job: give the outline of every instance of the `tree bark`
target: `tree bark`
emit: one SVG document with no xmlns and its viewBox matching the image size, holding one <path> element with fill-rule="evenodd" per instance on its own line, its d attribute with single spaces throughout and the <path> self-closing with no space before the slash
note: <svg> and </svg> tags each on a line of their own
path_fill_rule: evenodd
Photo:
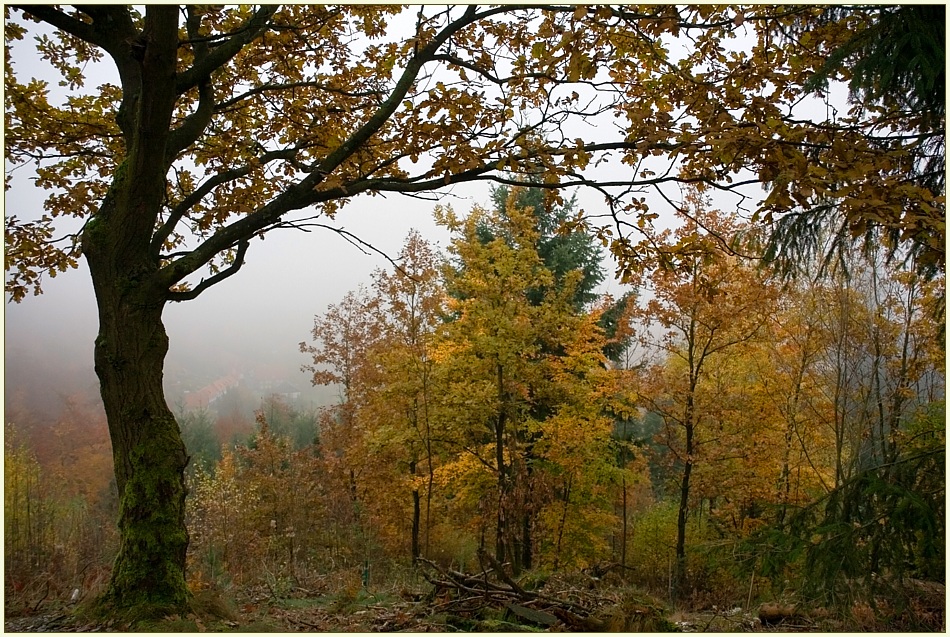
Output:
<svg viewBox="0 0 950 637">
<path fill-rule="evenodd" d="M 499 409 L 494 428 L 496 460 L 498 475 L 498 499 L 496 525 L 496 537 L 495 558 L 500 564 L 505 562 L 507 545 L 506 538 L 508 528 L 506 510 L 509 501 L 510 481 L 504 457 L 506 414 L 502 364 L 497 364 L 496 369 L 497 395 L 499 404 Z"/>
<path fill-rule="evenodd" d="M 110 431 L 119 496 L 119 516 L 120 546 L 104 601 L 121 609 L 135 608 L 137 612 L 162 613 L 183 608 L 188 598 L 185 582 L 185 558 L 189 539 L 185 524 L 185 489 L 184 474 L 187 457 L 178 426 L 165 400 L 162 383 L 162 369 L 168 341 L 161 319 L 161 306 L 137 306 L 125 300 L 118 300 L 104 311 L 100 308 L 100 329 L 95 348 L 95 364 Z"/>
<path fill-rule="evenodd" d="M 690 482 L 693 465 L 695 423 L 694 400 L 698 378 L 698 364 L 690 373 L 690 375 L 683 421 L 685 440 L 685 460 L 680 483 L 680 499 L 677 518 L 677 534 L 675 551 L 676 557 L 672 596 L 674 600 L 679 600 L 686 582 L 687 574 L 685 548 L 686 533 L 689 510 Z M 692 338 L 689 346 L 691 361 L 692 359 Z"/>
<path fill-rule="evenodd" d="M 97 215 L 84 232 L 83 247 L 90 269 L 99 311 L 99 333 L 95 343 L 95 367 L 111 436 L 119 502 L 120 547 L 103 602 L 120 610 L 135 609 L 137 615 L 161 614 L 183 609 L 188 601 L 184 573 L 188 539 L 184 515 L 186 451 L 176 422 L 164 399 L 163 366 L 169 343 L 161 318 L 165 299 L 156 264 L 134 249 L 126 249 L 137 240 L 131 224 L 125 223 L 127 208 L 141 203 L 140 198 L 127 196 L 121 176 Z"/>
<path fill-rule="evenodd" d="M 115 172 L 111 188 L 83 231 L 82 248 L 90 269 L 99 315 L 99 331 L 95 344 L 95 367 L 110 432 L 119 500 L 120 543 L 110 582 L 100 601 L 105 608 L 143 618 L 183 611 L 189 602 L 184 569 L 189 538 L 185 525 L 185 469 L 188 459 L 178 426 L 164 398 L 163 368 L 168 342 L 161 315 L 168 296 L 168 281 L 159 275 L 159 262 L 149 246 L 166 192 L 167 144 L 176 95 L 174 90 L 178 37 L 178 8 L 149 6 L 146 13 L 139 51 L 131 49 L 128 67 L 141 72 L 123 75 L 123 104 L 119 114 L 125 116 L 127 155 Z"/>
</svg>

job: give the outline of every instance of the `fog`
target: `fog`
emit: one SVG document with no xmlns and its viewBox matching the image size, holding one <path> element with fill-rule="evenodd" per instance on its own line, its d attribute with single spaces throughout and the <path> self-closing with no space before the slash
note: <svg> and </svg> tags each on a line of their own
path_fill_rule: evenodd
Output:
<svg viewBox="0 0 950 637">
<path fill-rule="evenodd" d="M 195 391 L 225 375 L 252 372 L 259 377 L 290 382 L 312 403 L 333 400 L 333 392 L 309 392 L 309 377 L 299 368 L 308 361 L 297 345 L 309 338 L 314 316 L 361 284 L 368 284 L 374 269 L 391 267 L 385 257 L 371 251 L 367 254 L 330 230 L 315 229 L 311 232 L 283 229 L 268 233 L 265 240 L 252 242 L 241 271 L 190 301 L 168 305 L 163 316 L 171 344 L 165 364 L 165 386 L 171 402 L 184 391 Z M 34 397 L 79 392 L 95 395 L 98 383 L 93 371 L 93 345 L 97 330 L 96 305 L 90 278 L 82 259 L 79 268 L 43 281 L 44 294 L 4 305 L 5 346 L 4 387 L 7 397 L 20 391 Z M 444 249 L 449 241 L 446 231 L 436 226 L 431 213 L 436 202 L 401 195 L 363 196 L 348 202 L 332 223 L 394 258 L 411 228 L 419 229 L 423 236 Z M 33 186 L 29 166 L 16 169 L 4 198 L 5 212 L 27 219 L 42 216 L 44 193 Z M 31 37 L 13 44 L 12 60 L 18 75 L 48 79 L 53 100 L 66 94 L 49 65 L 38 60 Z M 489 184 L 458 184 L 437 193 L 442 202 L 465 214 L 473 204 L 490 205 Z M 86 69 L 89 87 L 106 81 L 117 82 L 114 69 L 107 60 Z M 601 196 L 589 190 L 578 194 L 579 207 L 593 215 L 606 213 Z M 608 278 L 600 291 L 620 295 L 624 289 L 612 279 L 613 263 L 605 261 Z M 49 32 L 49 27 L 28 23 L 30 34 Z M 64 233 L 79 229 L 63 219 L 57 229 Z"/>
<path fill-rule="evenodd" d="M 346 292 L 368 282 L 375 268 L 392 268 L 384 256 L 373 252 L 365 253 L 331 230 L 317 229 L 311 232 L 278 230 L 251 245 L 240 273 L 208 289 L 195 300 L 167 305 L 164 316 L 170 343 L 166 364 L 166 385 L 190 381 L 189 391 L 228 373 L 248 371 L 289 382 L 304 391 L 309 385 L 308 376 L 299 370 L 307 358 L 298 351 L 298 343 L 309 338 L 315 314 L 324 312 L 329 304 L 338 302 Z M 53 394 L 80 391 L 96 382 L 93 372 L 93 345 L 97 330 L 95 299 L 86 264 L 81 260 L 79 268 L 43 281 L 43 294 L 5 305 L 5 390 L 8 394 L 42 380 L 44 371 L 62 386 L 44 388 Z M 399 196 L 357 199 L 340 212 L 335 223 L 386 254 L 395 258 L 409 230 L 415 228 L 443 248 L 447 243 L 447 234 L 432 221 L 433 203 Z M 26 183 L 8 192 L 4 202 L 8 209 L 42 205 Z M 489 200 L 488 188 L 483 186 L 464 193 L 470 200 L 453 195 L 447 200 L 463 211 L 472 199 Z"/>
<path fill-rule="evenodd" d="M 370 250 L 362 251 L 336 233 L 322 228 L 308 232 L 281 228 L 252 243 L 240 272 L 188 302 L 168 304 L 164 316 L 170 343 L 165 369 L 166 390 L 194 391 L 224 375 L 251 372 L 260 377 L 287 381 L 307 395 L 309 380 L 299 367 L 307 361 L 297 344 L 309 339 L 314 317 L 362 283 L 367 285 L 374 269 L 392 267 L 384 256 Z M 97 331 L 96 304 L 90 277 L 82 258 L 78 269 L 43 279 L 43 294 L 4 305 L 4 391 L 8 397 L 18 392 L 35 405 L 42 395 L 95 394 L 98 383 L 93 371 L 93 346 Z M 403 195 L 354 197 L 339 213 L 335 221 L 320 221 L 349 232 L 386 255 L 395 257 L 410 229 L 418 229 L 427 239 L 445 247 L 448 235 L 435 225 L 431 212 L 436 202 Z M 31 166 L 22 166 L 8 174 L 11 184 L 4 197 L 4 213 L 35 220 L 42 215 L 45 192 L 34 187 Z M 65 98 L 66 90 L 58 86 L 59 75 L 38 58 L 30 37 L 13 43 L 13 62 L 18 74 L 48 80 L 52 100 Z M 464 212 L 475 202 L 486 204 L 491 199 L 488 185 L 457 185 L 438 193 L 441 202 Z M 118 81 L 109 60 L 86 69 L 89 86 Z M 56 229 L 63 234 L 78 230 L 76 220 L 59 218 Z M 332 400 L 333 392 L 310 392 L 310 400 Z M 30 34 L 51 33 L 47 26 L 28 23 Z"/>
<path fill-rule="evenodd" d="M 334 391 L 310 391 L 309 376 L 299 369 L 308 359 L 298 349 L 299 342 L 309 340 L 314 317 L 361 284 L 369 285 L 374 269 L 393 269 L 385 256 L 369 250 L 362 251 L 335 232 L 321 228 L 308 232 L 284 229 L 269 233 L 264 240 L 254 241 L 238 274 L 208 289 L 193 301 L 167 304 L 164 317 L 170 343 L 165 369 L 165 380 L 170 402 L 183 391 L 195 391 L 221 377 L 234 373 L 249 373 L 275 381 L 286 381 L 301 391 L 304 403 L 314 405 L 334 400 Z M 96 303 L 85 261 L 80 260 L 80 268 L 43 280 L 43 294 L 5 305 L 5 394 L 25 394 L 33 404 L 43 395 L 94 394 L 98 385 L 93 370 L 93 345 L 97 331 Z M 341 210 L 333 225 L 349 232 L 394 259 L 412 228 L 444 250 L 450 240 L 446 230 L 436 225 L 431 214 L 436 203 L 398 195 L 356 198 Z M 466 184 L 440 192 L 441 202 L 464 214 L 475 204 L 490 205 L 490 185 Z M 42 209 L 42 193 L 31 187 L 29 180 L 15 179 L 15 187 L 7 192 L 4 205 L 25 214 Z M 612 280 L 612 264 L 607 261 L 608 279 L 601 291 L 619 294 L 621 286 Z M 582 193 L 579 199 L 587 211 L 597 210 L 599 203 L 593 193 Z"/>
</svg>

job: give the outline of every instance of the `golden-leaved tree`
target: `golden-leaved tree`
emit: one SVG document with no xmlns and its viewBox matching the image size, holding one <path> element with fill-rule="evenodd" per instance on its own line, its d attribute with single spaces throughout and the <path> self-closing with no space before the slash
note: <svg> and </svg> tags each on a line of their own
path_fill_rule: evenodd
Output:
<svg viewBox="0 0 950 637">
<path fill-rule="evenodd" d="M 476 533 L 492 542 L 496 561 L 509 561 L 515 571 L 533 566 L 536 554 L 551 561 L 555 568 L 567 562 L 577 565 L 595 555 L 613 522 L 608 484 L 614 470 L 610 439 L 612 423 L 606 412 L 614 399 L 603 349 L 606 339 L 597 323 L 600 313 L 584 313 L 574 302 L 583 273 L 580 269 L 567 273 L 558 284 L 538 253 L 538 218 L 531 208 L 519 208 L 520 188 L 508 195 L 506 210 L 489 212 L 477 207 L 462 221 L 449 209 L 437 209 L 437 216 L 455 235 L 449 250 L 456 260 L 445 270 L 449 320 L 439 330 L 436 373 L 443 391 L 440 408 L 443 434 L 455 456 L 443 469 L 446 475 L 454 475 L 454 490 L 466 492 Z"/>
<path fill-rule="evenodd" d="M 339 384 L 344 392 L 341 404 L 326 410 L 319 445 L 327 466 L 339 481 L 349 482 L 350 498 L 359 503 L 357 514 L 366 514 L 382 539 L 398 544 L 405 541 L 404 522 L 409 519 L 410 552 L 414 558 L 422 554 L 422 541 L 428 547 L 431 522 L 431 501 L 436 451 L 432 428 L 433 381 L 430 342 L 443 310 L 440 256 L 415 230 L 409 234 L 398 257 L 398 269 L 392 273 L 381 270 L 374 273 L 372 288 L 348 293 L 341 304 L 330 306 L 325 314 L 315 317 L 312 346 L 302 342 L 299 349 L 313 358 L 303 369 L 313 372 L 313 384 Z M 424 537 L 422 514 L 422 495 L 426 496 Z M 399 514 L 411 500 L 411 513 L 405 516 Z"/>
<path fill-rule="evenodd" d="M 397 448 L 397 464 L 402 465 L 405 478 L 394 482 L 409 482 L 412 506 L 410 529 L 410 551 L 413 559 L 429 553 L 435 466 L 438 448 L 435 438 L 433 415 L 435 396 L 431 342 L 442 316 L 444 300 L 441 278 L 441 255 L 414 230 L 409 234 L 398 257 L 399 269 L 394 272 L 379 271 L 374 274 L 374 292 L 382 334 L 370 357 L 379 372 L 376 386 L 360 417 L 371 421 L 371 438 L 379 444 Z M 423 493 L 425 498 L 423 519 Z"/>
<path fill-rule="evenodd" d="M 685 224 L 663 237 L 662 246 L 668 251 L 679 250 L 684 254 L 682 267 L 671 268 L 658 264 L 649 277 L 652 298 L 636 310 L 635 317 L 641 326 L 641 343 L 659 355 L 654 363 L 644 368 L 639 390 L 645 407 L 661 416 L 663 425 L 658 437 L 669 450 L 677 466 L 678 505 L 674 594 L 681 592 L 686 579 L 686 533 L 697 465 L 737 453 L 721 454 L 722 447 L 728 437 L 736 441 L 743 432 L 733 430 L 729 405 L 725 390 L 733 385 L 728 379 L 716 380 L 724 371 L 716 368 L 737 349 L 760 335 L 764 330 L 773 293 L 761 280 L 761 274 L 741 260 L 733 250 L 739 228 L 738 223 L 707 207 L 708 203 L 698 192 L 689 192 L 680 212 Z"/>
<path fill-rule="evenodd" d="M 862 218 L 907 226 L 913 236 L 943 246 L 942 194 L 899 179 L 909 145 L 921 142 L 913 121 L 890 105 L 851 112 L 845 121 L 813 121 L 791 108 L 828 54 L 875 25 L 873 12 L 862 8 L 832 16 L 824 8 L 754 7 L 463 6 L 404 10 L 395 6 L 169 6 L 29 6 L 5 8 L 5 151 L 8 164 L 36 163 L 37 185 L 48 190 L 44 213 L 5 219 L 6 290 L 15 301 L 41 289 L 42 278 L 75 266 L 82 255 L 88 264 L 100 313 L 95 362 L 113 445 L 121 543 L 103 607 L 162 615 L 187 605 L 184 571 L 188 537 L 184 517 L 186 451 L 162 391 L 162 370 L 168 343 L 161 316 L 167 302 L 190 300 L 239 271 L 255 236 L 335 213 L 347 199 L 365 193 L 431 191 L 458 182 L 504 178 L 502 171 L 545 173 L 547 186 L 600 185 L 616 222 L 612 242 L 627 272 L 651 249 L 649 217 L 638 191 L 674 182 L 702 182 L 730 189 L 752 180 L 770 188 L 762 213 L 831 199 L 855 204 L 845 208 L 859 230 Z M 37 38 L 37 51 L 61 76 L 68 97 L 56 101 L 44 81 L 24 77 L 12 44 L 33 32 L 32 21 L 44 22 L 54 33 Z M 76 217 L 84 224 L 71 243 L 52 242 L 58 217 Z M 85 69 L 108 62 L 119 82 L 87 87 Z M 621 177 L 606 178 L 595 167 L 608 158 L 626 167 Z M 582 127 L 599 114 L 620 125 Z M 803 27 L 808 38 L 776 37 L 792 27 Z M 880 141 L 880 121 L 892 122 L 887 144 Z M 736 34 L 747 34 L 748 43 L 728 47 Z M 848 78 L 843 66 L 828 75 Z M 895 217 L 893 207 L 913 213 Z"/>
</svg>

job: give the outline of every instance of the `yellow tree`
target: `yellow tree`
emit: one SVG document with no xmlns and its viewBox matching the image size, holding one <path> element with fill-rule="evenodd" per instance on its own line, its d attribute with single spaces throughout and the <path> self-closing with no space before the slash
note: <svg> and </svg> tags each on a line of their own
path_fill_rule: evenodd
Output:
<svg viewBox="0 0 950 637">
<path fill-rule="evenodd" d="M 348 293 L 340 304 L 330 306 L 325 314 L 316 317 L 312 334 L 315 344 L 300 343 L 301 351 L 310 355 L 313 362 L 303 367 L 313 373 L 313 383 L 338 383 L 343 387 L 344 399 L 334 419 L 326 419 L 322 443 L 327 452 L 337 452 L 349 469 L 351 495 L 359 493 L 363 504 L 375 511 L 377 521 L 385 521 L 386 535 L 398 536 L 404 517 L 392 514 L 402 506 L 396 491 L 406 488 L 412 496 L 411 531 L 411 554 L 419 557 L 422 526 L 422 492 L 426 492 L 426 546 L 430 524 L 430 506 L 435 458 L 431 412 L 433 395 L 430 341 L 442 315 L 441 260 L 435 249 L 413 230 L 407 238 L 391 273 L 381 270 L 374 273 L 372 289 Z M 425 466 L 425 490 L 416 478 Z M 329 446 L 334 439 L 341 445 L 332 451 Z"/>
<path fill-rule="evenodd" d="M 32 5 L 5 9 L 5 152 L 10 164 L 37 163 L 37 185 L 48 190 L 44 214 L 5 219 L 7 291 L 15 301 L 41 289 L 42 278 L 76 265 L 81 255 L 88 264 L 100 313 L 94 363 L 110 428 L 120 503 L 121 544 L 104 603 L 111 608 L 163 615 L 187 604 L 184 570 L 188 536 L 184 521 L 184 444 L 163 394 L 162 373 L 168 342 L 161 315 L 167 302 L 191 300 L 239 271 L 255 237 L 336 212 L 347 199 L 364 193 L 432 191 L 458 182 L 505 178 L 502 171 L 546 173 L 548 186 L 600 184 L 618 224 L 613 246 L 628 271 L 651 246 L 648 220 L 638 189 L 701 180 L 731 189 L 740 170 L 750 167 L 771 191 L 761 211 L 786 211 L 792 201 L 832 197 L 853 202 L 857 215 L 907 203 L 914 213 L 905 223 L 943 237 L 942 202 L 928 189 L 898 183 L 906 144 L 898 133 L 883 147 L 874 134 L 891 113 L 854 114 L 842 125 L 800 119 L 791 107 L 830 51 L 867 26 L 866 10 L 822 22 L 823 10 L 808 8 L 513 6 L 404 9 L 388 6 L 150 6 L 64 7 Z M 37 51 L 60 75 L 68 96 L 57 101 L 45 82 L 23 76 L 12 46 L 33 30 L 32 20 L 55 29 L 37 40 Z M 595 126 L 569 138 L 567 121 L 582 123 L 600 115 L 618 117 L 621 127 Z M 64 244 L 52 241 L 59 217 L 79 218 L 83 228 Z M 119 81 L 88 87 L 84 69 L 108 63 Z M 610 179 L 594 169 L 609 156 L 634 170 Z M 772 36 L 798 23 L 807 26 L 808 40 Z M 746 30 L 755 43 L 727 51 L 728 39 Z M 856 188 L 834 189 L 837 169 L 846 168 Z M 683 34 L 691 37 L 683 55 L 672 52 Z"/>
<path fill-rule="evenodd" d="M 553 283 L 553 276 L 545 267 L 535 248 L 537 237 L 533 215 L 512 205 L 515 200 L 510 196 L 504 233 L 499 233 L 487 242 L 482 240 L 480 227 L 498 225 L 498 216 L 479 208 L 474 208 L 464 220 L 458 218 L 451 209 L 436 209 L 437 219 L 456 235 L 448 251 L 458 260 L 446 270 L 446 287 L 451 297 L 448 304 L 449 321 L 440 332 L 440 359 L 443 363 L 442 375 L 448 391 L 444 401 L 450 413 L 455 414 L 454 435 L 460 447 L 474 454 L 483 465 L 491 470 L 497 483 L 493 502 L 495 556 L 499 563 L 511 558 L 520 562 L 521 552 L 515 545 L 517 504 L 516 480 L 522 476 L 515 465 L 523 457 L 526 428 L 533 427 L 527 420 L 532 385 L 536 385 L 541 358 L 542 305 L 533 305 L 528 298 L 529 292 Z"/>
<path fill-rule="evenodd" d="M 539 255 L 537 219 L 530 208 L 519 208 L 520 189 L 510 192 L 505 211 L 488 212 L 477 207 L 462 221 L 447 209 L 436 213 L 456 236 L 448 250 L 457 260 L 446 269 L 449 320 L 440 331 L 438 372 L 443 392 L 441 415 L 452 419 L 445 432 L 460 453 L 470 454 L 478 464 L 459 458 L 462 479 L 471 480 L 474 467 L 486 468 L 495 482 L 492 491 L 482 494 L 482 511 L 493 515 L 495 559 L 510 562 L 515 570 L 530 567 L 538 546 L 557 565 L 561 554 L 581 553 L 589 557 L 611 511 L 605 487 L 612 469 L 612 455 L 609 447 L 611 420 L 604 415 L 612 396 L 606 390 L 605 336 L 597 323 L 600 313 L 582 314 L 574 301 L 584 273 L 579 269 L 565 274 L 560 285 L 554 285 L 554 277 Z M 577 548 L 582 536 L 590 546 L 586 551 Z"/>
<path fill-rule="evenodd" d="M 716 366 L 738 346 L 756 337 L 765 323 L 771 294 L 754 269 L 742 263 L 729 247 L 735 239 L 738 226 L 718 212 L 707 209 L 701 194 L 694 191 L 689 194 L 680 214 L 686 223 L 664 237 L 662 250 L 678 254 L 683 266 L 671 268 L 660 264 L 649 277 L 651 299 L 634 312 L 641 326 L 641 343 L 658 354 L 660 359 L 644 371 L 640 393 L 646 407 L 663 417 L 663 427 L 659 435 L 679 467 L 675 589 L 678 594 L 686 581 L 686 529 L 692 494 L 694 467 L 704 459 L 704 446 L 712 440 L 720 418 L 717 392 L 710 390 L 711 367 Z"/>
<path fill-rule="evenodd" d="M 437 326 L 441 321 L 445 297 L 441 282 L 441 258 L 432 246 L 426 242 L 418 232 L 412 231 L 398 257 L 398 269 L 394 272 L 378 271 L 373 278 L 382 322 L 382 340 L 375 353 L 374 360 L 382 369 L 380 384 L 373 396 L 377 419 L 385 426 L 375 428 L 376 435 L 408 449 L 407 468 L 412 480 L 411 552 L 413 559 L 429 552 L 436 449 L 434 439 L 432 405 L 434 398 L 431 347 L 431 341 Z M 425 498 L 424 547 L 420 542 L 420 534 L 423 530 L 421 494 L 424 490 Z M 420 464 L 425 466 L 425 489 L 416 477 L 421 473 Z"/>
<path fill-rule="evenodd" d="M 925 282 L 912 258 L 903 263 L 886 262 L 882 247 L 842 254 L 848 272 L 832 267 L 824 278 L 805 277 L 791 284 L 773 326 L 765 378 L 772 381 L 771 397 L 781 413 L 786 427 L 781 506 L 774 528 L 764 535 L 763 562 L 774 575 L 794 554 L 803 595 L 818 595 L 829 601 L 846 594 L 848 600 L 895 593 L 892 587 L 906 577 L 927 577 L 944 569 L 944 418 L 932 415 L 944 412 L 944 349 L 941 326 L 934 319 L 934 301 L 944 296 L 942 276 Z M 809 479 L 805 484 L 793 484 L 791 475 L 802 473 Z"/>
</svg>

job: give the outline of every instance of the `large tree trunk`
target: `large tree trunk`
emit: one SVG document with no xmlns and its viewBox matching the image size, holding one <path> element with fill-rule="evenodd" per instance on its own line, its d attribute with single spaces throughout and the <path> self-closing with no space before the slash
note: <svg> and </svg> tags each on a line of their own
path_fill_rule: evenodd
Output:
<svg viewBox="0 0 950 637">
<path fill-rule="evenodd" d="M 83 248 L 90 268 L 99 310 L 99 332 L 95 345 L 95 366 L 110 432 L 119 497 L 119 517 L 120 545 L 109 586 L 101 601 L 110 609 L 121 611 L 133 610 L 136 616 L 159 615 L 184 609 L 187 599 L 184 572 L 188 539 L 184 516 L 186 450 L 177 424 L 167 405 L 163 391 L 163 365 L 169 342 L 161 319 L 165 293 L 156 275 L 157 265 L 147 257 L 147 250 L 133 249 L 138 240 L 129 222 L 116 221 L 129 218 L 127 208 L 142 200 L 123 193 L 124 185 L 120 176 L 97 216 L 84 231 Z"/>
<path fill-rule="evenodd" d="M 150 614 L 182 609 L 188 601 L 184 573 L 188 535 L 185 525 L 185 493 L 184 473 L 187 457 L 178 426 L 164 399 L 162 373 L 168 341 L 161 319 L 161 304 L 141 306 L 132 303 L 119 292 L 104 300 L 100 291 L 100 329 L 95 348 L 95 364 L 110 431 L 119 496 L 119 516 L 120 546 L 104 601 L 119 609 L 136 609 L 136 614 Z"/>
<path fill-rule="evenodd" d="M 110 190 L 83 232 L 82 245 L 90 270 L 99 312 L 99 332 L 95 345 L 95 366 L 110 431 L 119 496 L 120 546 L 109 585 L 101 600 L 107 609 L 140 617 L 179 612 L 186 607 L 185 560 L 188 541 L 184 512 L 186 451 L 177 425 L 163 394 L 163 365 L 169 342 L 161 319 L 169 284 L 159 276 L 159 256 L 150 244 L 166 192 L 167 146 L 175 98 L 175 77 L 178 37 L 178 8 L 148 6 L 141 41 L 145 49 L 123 68 L 123 104 L 118 117 L 126 135 L 126 158 L 116 169 Z"/>
</svg>

